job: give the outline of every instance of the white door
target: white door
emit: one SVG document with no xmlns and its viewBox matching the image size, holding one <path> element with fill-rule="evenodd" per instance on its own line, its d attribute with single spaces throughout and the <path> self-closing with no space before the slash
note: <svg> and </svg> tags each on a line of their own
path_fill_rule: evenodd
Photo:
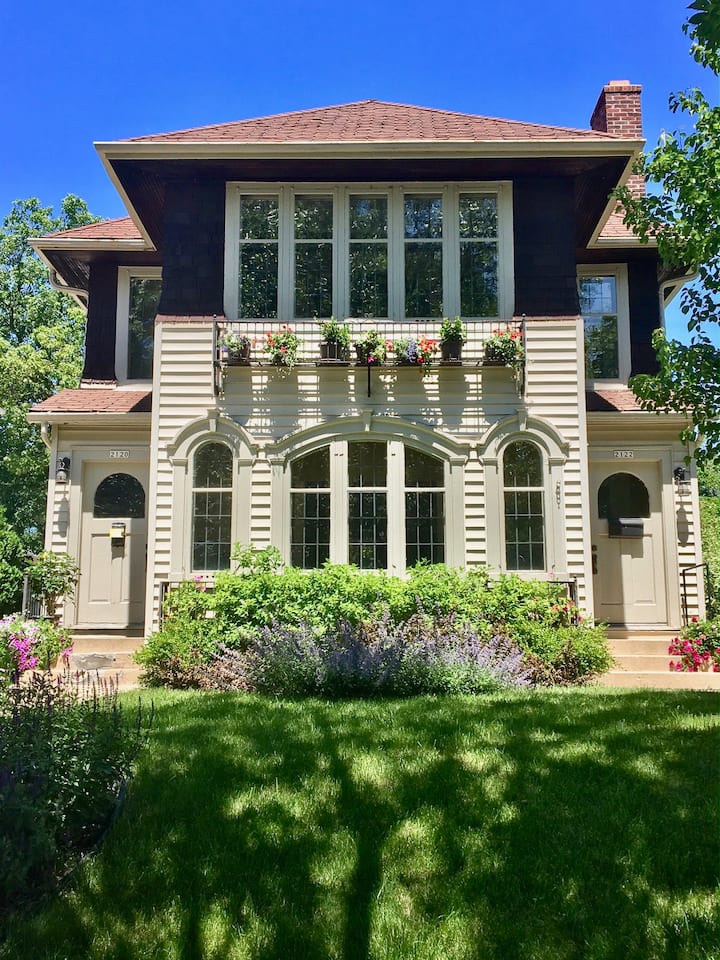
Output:
<svg viewBox="0 0 720 960">
<path fill-rule="evenodd" d="M 118 628 L 143 626 L 144 619 L 146 554 L 147 540 L 146 493 L 148 482 L 148 470 L 145 464 L 124 464 L 119 469 L 117 465 L 85 463 L 83 480 L 83 511 L 77 617 L 78 626 Z"/>
<path fill-rule="evenodd" d="M 666 563 L 663 533 L 660 462 L 623 464 L 615 463 L 592 464 L 591 473 L 592 559 L 596 617 L 613 624 L 642 625 L 650 626 L 667 624 L 667 596 Z"/>
</svg>

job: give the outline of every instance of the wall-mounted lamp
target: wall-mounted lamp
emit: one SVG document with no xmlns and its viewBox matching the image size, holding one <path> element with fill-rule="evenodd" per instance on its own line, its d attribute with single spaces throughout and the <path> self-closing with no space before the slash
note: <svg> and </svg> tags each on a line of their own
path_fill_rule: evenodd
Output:
<svg viewBox="0 0 720 960">
<path fill-rule="evenodd" d="M 690 492 L 690 482 L 689 471 L 685 467 L 677 466 L 673 472 L 673 477 L 675 481 L 678 494 L 681 495 L 686 494 Z"/>
<path fill-rule="evenodd" d="M 69 479 L 69 476 L 71 461 L 69 457 L 59 457 L 56 462 L 56 470 L 55 481 L 58 483 L 67 483 Z"/>
</svg>

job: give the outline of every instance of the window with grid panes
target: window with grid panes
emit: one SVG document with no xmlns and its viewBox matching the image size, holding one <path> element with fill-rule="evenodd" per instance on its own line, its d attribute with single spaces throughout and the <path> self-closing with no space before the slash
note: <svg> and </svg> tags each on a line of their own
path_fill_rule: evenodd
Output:
<svg viewBox="0 0 720 960">
<path fill-rule="evenodd" d="M 443 563 L 445 559 L 444 470 L 443 461 L 406 445 L 404 452 L 405 458 L 405 508 L 406 560 L 408 567 L 424 560 L 430 563 Z"/>
<path fill-rule="evenodd" d="M 543 460 L 541 451 L 536 444 L 526 440 L 510 443 L 504 451 L 503 462 L 506 570 L 545 570 L 544 495 Z"/>
<path fill-rule="evenodd" d="M 292 461 L 291 470 L 291 534 L 290 553 L 292 566 L 307 569 L 319 568 L 330 558 L 330 513 L 331 503 L 329 467 L 329 448 L 327 446 Z"/>
<path fill-rule="evenodd" d="M 213 570 L 228 569 L 230 561 L 232 506 L 232 452 L 224 443 L 206 442 L 199 447 L 193 458 L 193 479 L 192 556 L 193 570 Z"/>
<path fill-rule="evenodd" d="M 509 185 L 498 184 L 479 187 L 456 185 L 404 187 L 397 185 L 374 187 L 331 185 L 315 188 L 284 184 L 271 191 L 265 186 L 234 185 L 230 188 L 228 213 L 226 313 L 232 319 L 276 319 L 285 323 L 314 318 L 343 317 L 405 319 L 431 319 L 453 314 L 473 318 L 509 316 L 512 310 L 512 261 L 510 241 L 512 208 Z"/>
<path fill-rule="evenodd" d="M 348 562 L 362 569 L 382 569 L 387 567 L 388 514 L 387 509 L 387 444 L 383 442 L 350 442 L 348 448 Z"/>
</svg>

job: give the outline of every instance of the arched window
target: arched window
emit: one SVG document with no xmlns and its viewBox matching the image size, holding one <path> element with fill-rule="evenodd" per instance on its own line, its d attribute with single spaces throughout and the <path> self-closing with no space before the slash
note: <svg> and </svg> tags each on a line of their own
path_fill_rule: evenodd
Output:
<svg viewBox="0 0 720 960">
<path fill-rule="evenodd" d="M 105 478 L 97 487 L 94 498 L 93 511 L 93 518 L 145 518 L 145 493 L 141 483 L 133 475 L 122 473 L 116 473 Z"/>
<path fill-rule="evenodd" d="M 402 443 L 399 439 L 345 440 L 339 438 L 310 453 L 298 457 L 290 464 L 290 561 L 293 566 L 309 569 L 317 568 L 332 557 L 335 562 L 346 562 L 365 570 L 380 569 L 400 570 L 421 561 L 440 563 L 446 561 L 445 465 L 443 460 Z"/>
<path fill-rule="evenodd" d="M 216 570 L 229 568 L 231 539 L 233 461 L 231 451 L 224 443 L 206 442 L 199 447 L 195 454 L 193 464 L 193 509 L 192 564 L 194 570 Z"/>
<path fill-rule="evenodd" d="M 611 475 L 603 480 L 598 491 L 598 518 L 603 519 L 617 519 L 621 517 L 636 518 L 646 518 L 650 516 L 649 501 L 649 494 L 646 486 L 639 478 L 631 474 L 619 472 Z"/>
<path fill-rule="evenodd" d="M 508 445 L 503 455 L 503 470 L 506 570 L 545 570 L 545 544 L 543 496 L 544 486 L 542 453 L 536 444 L 522 439 Z"/>
</svg>

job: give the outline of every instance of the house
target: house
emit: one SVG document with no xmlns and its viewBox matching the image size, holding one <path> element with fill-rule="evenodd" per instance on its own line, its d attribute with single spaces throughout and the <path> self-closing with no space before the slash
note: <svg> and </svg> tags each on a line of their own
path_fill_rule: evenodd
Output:
<svg viewBox="0 0 720 960">
<path fill-rule="evenodd" d="M 631 375 L 656 369 L 650 332 L 663 323 L 663 306 L 683 281 L 664 272 L 653 245 L 641 245 L 626 229 L 609 193 L 620 183 L 643 189 L 630 168 L 642 145 L 640 87 L 616 80 L 603 88 L 588 130 L 566 129 L 371 100 L 96 145 L 130 216 L 53 234 L 32 242 L 59 284 L 87 307 L 87 343 L 82 385 L 39 402 L 30 414 L 51 449 L 46 546 L 77 556 L 82 571 L 77 596 L 65 609 L 65 621 L 80 630 L 152 630 L 166 585 L 226 568 L 233 543 L 277 546 L 288 563 L 311 568 L 329 560 L 401 574 L 418 559 L 569 581 L 586 611 L 603 620 L 639 629 L 674 627 L 704 609 L 696 483 L 685 465 L 679 416 L 643 413 L 626 383 Z M 425 376 L 419 366 L 320 361 L 320 319 L 346 319 L 355 341 L 374 328 L 385 338 L 437 338 L 442 317 L 461 317 L 467 331 L 462 361 L 433 362 Z M 484 364 L 485 343 L 496 329 L 520 333 L 526 354 L 521 368 Z M 286 324 L 300 339 L 294 367 L 273 366 L 262 345 Z M 249 363 L 229 365 L 221 339 L 230 331 L 252 340 Z"/>
</svg>

